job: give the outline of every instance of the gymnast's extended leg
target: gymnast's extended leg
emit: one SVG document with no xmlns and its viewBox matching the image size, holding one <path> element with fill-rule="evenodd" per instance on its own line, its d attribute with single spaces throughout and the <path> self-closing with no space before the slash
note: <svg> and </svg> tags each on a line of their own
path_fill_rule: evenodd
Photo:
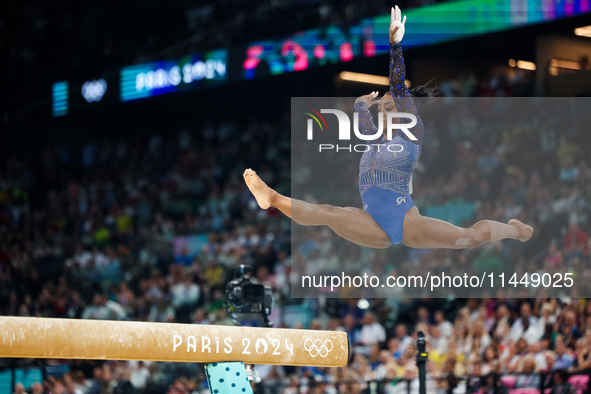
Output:
<svg viewBox="0 0 591 394">
<path fill-rule="evenodd" d="M 515 219 L 511 219 L 507 224 L 490 220 L 483 220 L 468 228 L 462 228 L 441 220 L 427 217 L 420 215 L 417 208 L 413 207 L 405 215 L 403 231 L 403 238 L 402 243 L 407 246 L 415 248 L 442 248 L 455 249 L 474 248 L 486 243 L 504 239 L 515 239 L 524 242 L 530 239 L 533 234 L 533 228 Z"/>
<path fill-rule="evenodd" d="M 345 239 L 359 245 L 374 248 L 386 248 L 392 244 L 386 233 L 368 213 L 358 208 L 350 207 L 337 207 L 325 204 L 312 204 L 299 200 L 280 195 L 264 183 L 252 169 L 246 169 L 243 176 L 247 185 L 262 209 L 276 208 L 300 225 L 311 226 L 325 225 L 331 228 L 336 234 Z"/>
</svg>

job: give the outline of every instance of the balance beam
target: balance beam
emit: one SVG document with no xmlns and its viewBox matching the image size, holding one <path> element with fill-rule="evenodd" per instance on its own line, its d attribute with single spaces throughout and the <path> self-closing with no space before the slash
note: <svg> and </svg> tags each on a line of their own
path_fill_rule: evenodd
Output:
<svg viewBox="0 0 591 394">
<path fill-rule="evenodd" d="M 20 358 L 132 360 L 211 363 L 230 361 L 239 361 L 250 364 L 341 367 L 347 365 L 349 357 L 349 344 L 347 334 L 343 332 L 203 325 L 137 322 L 66 319 L 17 317 L 0 317 L 0 357 Z"/>
</svg>

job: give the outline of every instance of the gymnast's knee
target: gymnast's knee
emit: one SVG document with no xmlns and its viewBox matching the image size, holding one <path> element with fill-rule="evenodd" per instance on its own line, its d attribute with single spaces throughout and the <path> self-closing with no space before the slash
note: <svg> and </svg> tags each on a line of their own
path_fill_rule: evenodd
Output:
<svg viewBox="0 0 591 394">
<path fill-rule="evenodd" d="M 471 249 L 476 248 L 482 245 L 487 242 L 487 241 L 482 233 L 476 230 L 472 229 L 470 236 L 467 238 L 465 247 Z"/>
</svg>

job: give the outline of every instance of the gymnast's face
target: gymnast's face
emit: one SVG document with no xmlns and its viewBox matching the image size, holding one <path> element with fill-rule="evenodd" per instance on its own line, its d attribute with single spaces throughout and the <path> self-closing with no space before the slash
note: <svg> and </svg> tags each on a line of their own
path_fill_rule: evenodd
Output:
<svg viewBox="0 0 591 394">
<path fill-rule="evenodd" d="M 391 94 L 386 94 L 379 100 L 377 109 L 379 113 L 383 113 L 383 130 L 385 134 L 387 130 L 387 112 L 398 112 L 396 105 Z M 394 123 L 399 123 L 399 118 L 393 118 L 392 121 Z"/>
</svg>

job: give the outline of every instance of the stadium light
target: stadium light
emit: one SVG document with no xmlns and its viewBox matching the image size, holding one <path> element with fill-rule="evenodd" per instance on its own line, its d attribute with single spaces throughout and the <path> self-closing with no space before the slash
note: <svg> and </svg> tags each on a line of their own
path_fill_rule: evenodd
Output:
<svg viewBox="0 0 591 394">
<path fill-rule="evenodd" d="M 536 66 L 535 63 L 527 61 L 520 60 L 516 62 L 516 66 L 519 68 L 526 70 L 530 70 L 532 71 L 536 70 Z"/>
<path fill-rule="evenodd" d="M 591 25 L 588 26 L 577 28 L 574 30 L 574 34 L 580 36 L 587 37 L 591 37 Z"/>
<path fill-rule="evenodd" d="M 551 59 L 550 65 L 554 67 L 561 68 L 576 70 L 580 70 L 581 68 L 580 64 L 578 62 L 555 59 Z"/>
<path fill-rule="evenodd" d="M 516 61 L 514 59 L 510 59 L 507 64 L 511 67 L 516 67 L 527 70 L 532 70 L 532 71 L 536 69 L 536 67 L 535 63 L 527 61 L 520 60 Z"/>
<path fill-rule="evenodd" d="M 344 71 L 339 74 L 339 78 L 343 80 L 355 82 L 366 83 L 377 85 L 389 85 L 389 81 L 388 77 L 369 74 Z M 412 85 L 412 82 L 405 78 L 405 84 L 409 89 Z"/>
<path fill-rule="evenodd" d="M 370 303 L 365 299 L 360 299 L 357 304 L 358 307 L 363 310 L 366 309 L 368 309 L 370 307 Z"/>
<path fill-rule="evenodd" d="M 551 59 L 549 67 L 549 73 L 555 76 L 560 74 L 560 69 L 581 70 L 581 66 L 578 62 L 556 59 Z"/>
<path fill-rule="evenodd" d="M 388 77 L 354 72 L 343 71 L 338 75 L 342 80 L 365 83 L 373 84 L 378 85 L 384 85 L 389 86 L 389 81 Z"/>
</svg>

